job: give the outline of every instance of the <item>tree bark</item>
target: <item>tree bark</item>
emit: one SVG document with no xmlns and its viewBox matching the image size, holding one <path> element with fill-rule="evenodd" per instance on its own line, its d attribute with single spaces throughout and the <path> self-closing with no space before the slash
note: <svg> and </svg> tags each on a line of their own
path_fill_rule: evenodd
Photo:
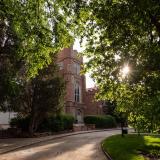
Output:
<svg viewBox="0 0 160 160">
<path fill-rule="evenodd" d="M 36 114 L 33 114 L 33 116 L 31 116 L 31 118 L 29 126 L 29 132 L 30 136 L 33 136 L 36 129 L 37 129 L 36 125 L 37 127 L 37 118 Z"/>
</svg>

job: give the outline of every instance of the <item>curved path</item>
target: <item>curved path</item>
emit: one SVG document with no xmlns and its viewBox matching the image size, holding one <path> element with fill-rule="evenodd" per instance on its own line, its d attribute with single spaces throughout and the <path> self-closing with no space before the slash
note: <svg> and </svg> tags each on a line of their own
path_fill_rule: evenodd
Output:
<svg viewBox="0 0 160 160">
<path fill-rule="evenodd" d="M 106 158 L 101 150 L 100 142 L 105 138 L 114 134 L 117 134 L 121 132 L 117 130 L 113 130 L 111 131 L 107 131 L 88 133 L 84 134 L 74 135 L 57 139 L 39 143 L 40 144 L 35 144 L 31 146 L 23 148 L 19 150 L 9 153 L 0 156 L 0 160 L 106 160 Z"/>
</svg>

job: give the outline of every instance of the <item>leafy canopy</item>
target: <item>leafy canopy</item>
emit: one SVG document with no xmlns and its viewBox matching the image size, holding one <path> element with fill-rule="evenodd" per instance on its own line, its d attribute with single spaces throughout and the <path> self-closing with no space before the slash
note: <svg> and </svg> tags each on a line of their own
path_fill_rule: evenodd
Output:
<svg viewBox="0 0 160 160">
<path fill-rule="evenodd" d="M 160 83 L 160 41 L 160 2 L 155 0 L 143 0 L 139 1 L 135 0 L 90 0 L 81 8 L 80 17 L 78 20 L 79 28 L 79 35 L 86 38 L 87 44 L 86 50 L 84 54 L 89 58 L 89 62 L 85 64 L 85 71 L 91 71 L 93 79 L 94 79 L 99 89 L 98 99 L 106 99 L 116 101 L 119 110 L 133 115 L 137 115 L 137 117 L 147 118 L 150 123 L 153 119 L 158 119 L 158 113 L 155 112 L 155 105 L 159 103 Z M 129 74 L 124 77 L 122 75 L 123 66 L 128 66 L 130 70 Z M 145 111 L 153 111 L 152 114 L 147 114 Z M 154 118 L 150 116 L 155 114 Z"/>
<path fill-rule="evenodd" d="M 15 47 L 16 53 L 16 58 L 20 59 L 24 62 L 25 66 L 25 74 L 30 77 L 37 75 L 39 69 L 41 69 L 51 63 L 51 59 L 52 55 L 56 53 L 61 50 L 61 49 L 70 45 L 73 43 L 73 38 L 71 34 L 72 23 L 72 19 L 69 14 L 70 10 L 67 10 L 67 3 L 64 5 L 64 1 L 40 0 L 35 1 L 29 0 L 25 0 L 15 1 L 5 0 L 0 3 L 1 10 L 0 15 L 0 20 L 3 25 L 1 27 L 2 31 L 1 38 L 1 49 L 3 54 L 7 52 L 7 48 L 5 48 L 7 44 L 9 37 L 11 41 L 10 36 L 7 31 L 10 28 L 17 38 L 19 43 L 16 49 Z M 12 38 L 12 44 L 15 43 Z"/>
<path fill-rule="evenodd" d="M 32 78 L 36 77 L 41 69 L 48 66 L 52 61 L 53 56 L 59 52 L 62 49 L 71 45 L 74 39 L 72 31 L 74 22 L 77 14 L 73 15 L 74 10 L 76 10 L 77 6 L 76 0 L 66 2 L 63 0 L 38 0 L 34 1 L 30 0 L 2 0 L 0 3 L 0 110 L 6 110 L 11 103 L 11 99 L 16 98 L 24 84 Z M 6 106 L 6 102 L 8 103 Z"/>
</svg>

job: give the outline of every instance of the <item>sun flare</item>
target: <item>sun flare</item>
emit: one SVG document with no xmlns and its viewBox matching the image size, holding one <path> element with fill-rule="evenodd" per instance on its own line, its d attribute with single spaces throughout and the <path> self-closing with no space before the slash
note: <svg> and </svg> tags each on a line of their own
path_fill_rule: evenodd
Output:
<svg viewBox="0 0 160 160">
<path fill-rule="evenodd" d="M 129 73 L 130 71 L 130 69 L 128 65 L 125 65 L 122 69 L 121 74 L 122 72 L 122 77 L 126 77 Z"/>
</svg>

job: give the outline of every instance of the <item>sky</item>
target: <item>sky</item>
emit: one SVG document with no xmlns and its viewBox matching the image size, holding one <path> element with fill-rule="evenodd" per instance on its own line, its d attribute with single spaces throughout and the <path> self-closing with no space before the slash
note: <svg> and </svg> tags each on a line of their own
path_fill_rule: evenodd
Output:
<svg viewBox="0 0 160 160">
<path fill-rule="evenodd" d="M 95 85 L 94 81 L 90 78 L 90 74 L 88 73 L 84 74 L 86 75 L 86 88 L 91 88 L 95 86 Z M 79 40 L 77 39 L 76 38 L 74 45 L 73 44 L 73 49 L 77 50 L 79 52 L 85 51 L 84 50 L 85 47 L 84 46 L 80 46 Z M 84 57 L 83 60 L 85 62 L 87 62 L 87 58 Z"/>
</svg>

